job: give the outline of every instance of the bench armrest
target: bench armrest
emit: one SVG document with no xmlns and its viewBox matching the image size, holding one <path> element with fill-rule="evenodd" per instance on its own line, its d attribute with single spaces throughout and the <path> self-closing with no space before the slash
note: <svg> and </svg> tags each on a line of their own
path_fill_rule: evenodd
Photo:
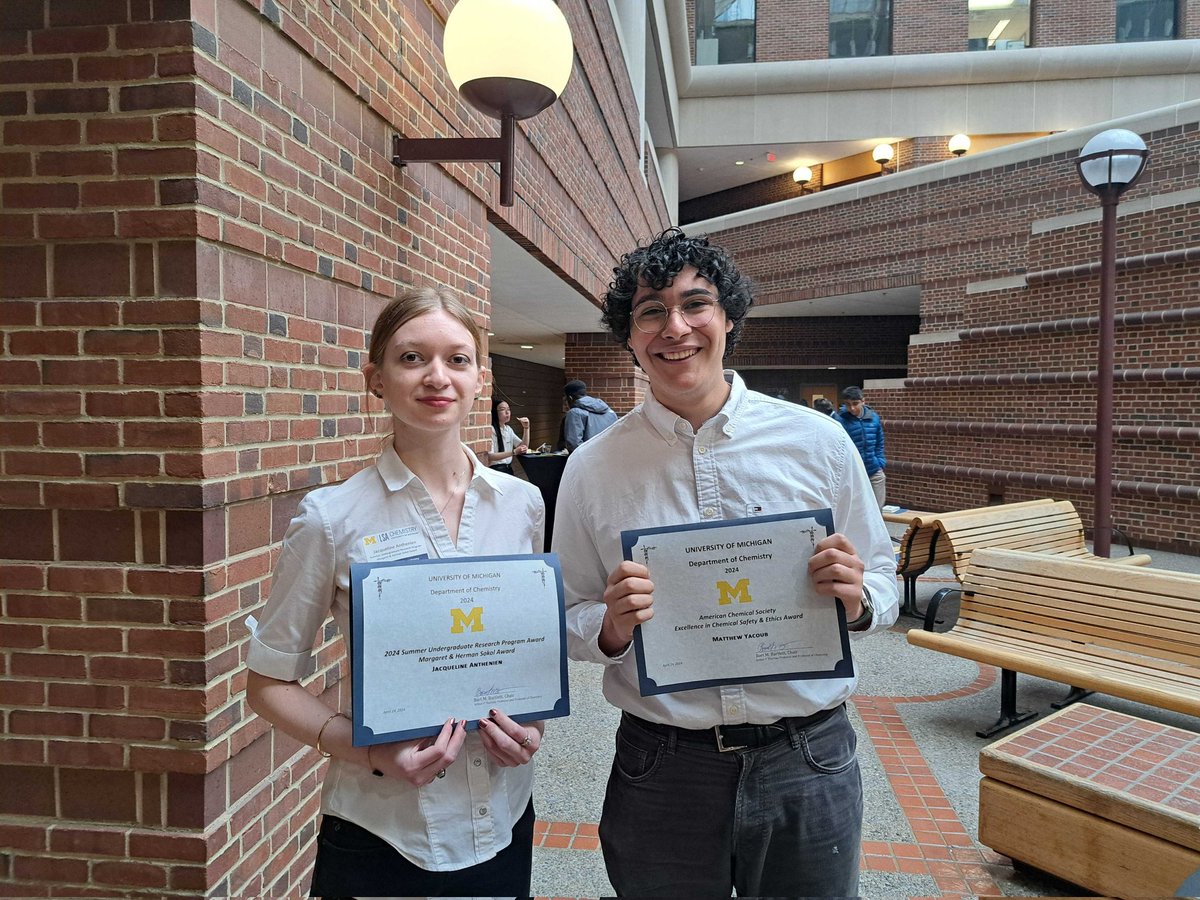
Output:
<svg viewBox="0 0 1200 900">
<path fill-rule="evenodd" d="M 926 608 L 923 625 L 923 630 L 932 632 L 936 629 L 934 627 L 937 622 L 937 612 L 943 600 L 948 596 L 952 594 L 957 594 L 961 597 L 961 588 L 951 587 L 939 590 L 932 596 Z"/>
<path fill-rule="evenodd" d="M 1133 556 L 1135 551 L 1131 541 L 1127 533 L 1121 529 L 1115 526 L 1111 526 L 1111 530 L 1115 536 L 1119 536 L 1127 548 L 1129 556 Z"/>
</svg>

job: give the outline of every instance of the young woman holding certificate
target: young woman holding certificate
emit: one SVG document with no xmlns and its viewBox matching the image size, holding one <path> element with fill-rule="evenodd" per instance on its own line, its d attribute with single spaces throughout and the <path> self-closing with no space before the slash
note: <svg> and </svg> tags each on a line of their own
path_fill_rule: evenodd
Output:
<svg viewBox="0 0 1200 900">
<path fill-rule="evenodd" d="M 308 493 L 287 531 L 268 603 L 250 629 L 248 700 L 255 712 L 298 741 L 331 758 L 324 785 L 312 894 L 325 896 L 438 895 L 529 895 L 533 823 L 531 759 L 541 744 L 542 722 L 519 724 L 496 709 L 473 730 L 450 708 L 436 738 L 354 747 L 347 701 L 335 710 L 298 684 L 309 669 L 312 648 L 331 612 L 343 634 L 349 634 L 350 563 L 427 556 L 431 558 L 541 553 L 546 512 L 539 492 L 531 485 L 483 466 L 461 441 L 460 430 L 484 384 L 481 337 L 469 311 L 443 288 L 406 292 L 383 308 L 373 328 L 364 374 L 369 392 L 384 401 L 393 419 L 394 434 L 376 463 L 342 483 Z M 392 685 L 397 695 L 422 692 L 421 684 Z"/>
</svg>

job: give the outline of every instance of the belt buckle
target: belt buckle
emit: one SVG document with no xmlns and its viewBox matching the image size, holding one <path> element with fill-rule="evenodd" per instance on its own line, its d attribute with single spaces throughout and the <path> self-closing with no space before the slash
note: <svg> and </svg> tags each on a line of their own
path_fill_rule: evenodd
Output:
<svg viewBox="0 0 1200 900">
<path fill-rule="evenodd" d="M 722 753 L 731 752 L 748 749 L 750 745 L 725 746 L 721 731 L 722 725 L 714 726 L 714 732 L 718 751 Z"/>
</svg>

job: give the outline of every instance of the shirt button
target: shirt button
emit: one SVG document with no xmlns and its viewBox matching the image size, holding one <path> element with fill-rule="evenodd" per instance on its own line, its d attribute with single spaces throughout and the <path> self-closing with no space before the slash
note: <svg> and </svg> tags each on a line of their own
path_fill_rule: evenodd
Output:
<svg viewBox="0 0 1200 900">
<path fill-rule="evenodd" d="M 488 807 L 484 806 L 480 806 L 477 813 L 481 816 L 487 815 L 488 811 Z"/>
<path fill-rule="evenodd" d="M 476 768 L 477 767 L 481 766 L 482 762 L 482 758 L 474 758 L 473 760 L 473 764 Z"/>
<path fill-rule="evenodd" d="M 716 511 L 713 507 L 705 507 L 702 512 L 703 517 L 707 518 L 711 518 L 715 515 Z"/>
<path fill-rule="evenodd" d="M 728 715 L 733 716 L 739 712 L 737 707 L 732 706 L 727 709 Z"/>
<path fill-rule="evenodd" d="M 699 454 L 704 455 L 706 452 L 706 447 L 704 446 L 700 446 L 697 451 Z"/>
</svg>

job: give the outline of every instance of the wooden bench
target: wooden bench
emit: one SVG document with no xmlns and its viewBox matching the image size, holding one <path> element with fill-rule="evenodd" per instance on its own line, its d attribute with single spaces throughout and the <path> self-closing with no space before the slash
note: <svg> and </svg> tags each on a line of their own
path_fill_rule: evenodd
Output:
<svg viewBox="0 0 1200 900">
<path fill-rule="evenodd" d="M 900 541 L 897 570 L 904 580 L 904 594 L 901 612 L 919 616 L 916 605 L 916 582 L 918 577 L 934 565 L 951 565 L 959 582 L 972 551 L 983 547 L 1022 550 L 1081 559 L 1098 559 L 1087 549 L 1082 521 L 1072 503 L 1045 498 L 1036 500 L 912 517 Z M 1126 537 L 1127 556 L 1114 558 L 1110 561 L 1130 565 L 1148 565 L 1150 556 L 1136 553 Z"/>
<path fill-rule="evenodd" d="M 979 840 L 994 850 L 1100 894 L 1113 897 L 1182 896 L 1181 887 L 1200 870 L 1200 734 L 1085 704 L 1077 704 L 982 749 L 980 756 Z"/>
<path fill-rule="evenodd" d="M 906 635 L 911 644 L 1001 667 L 1001 715 L 993 727 L 977 733 L 985 738 L 1036 715 L 1016 709 L 1016 673 L 1021 672 L 1073 686 L 1066 703 L 1094 690 L 1190 715 L 1200 715 L 1200 576 L 1147 568 L 1117 567 L 1107 560 L 1077 560 L 1020 551 L 981 549 L 973 554 L 962 581 L 959 619 L 946 633 L 912 629 Z"/>
</svg>

